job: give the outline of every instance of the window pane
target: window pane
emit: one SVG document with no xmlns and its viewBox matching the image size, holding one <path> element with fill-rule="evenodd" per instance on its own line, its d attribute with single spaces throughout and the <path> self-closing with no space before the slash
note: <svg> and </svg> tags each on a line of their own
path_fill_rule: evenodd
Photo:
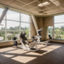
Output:
<svg viewBox="0 0 64 64">
<path fill-rule="evenodd" d="M 64 22 L 64 15 L 57 15 L 59 16 L 55 16 L 54 19 L 55 22 L 53 23 L 59 23 Z"/>
<path fill-rule="evenodd" d="M 7 29 L 10 30 L 18 30 L 19 28 L 19 22 L 9 21 L 7 21 Z"/>
<path fill-rule="evenodd" d="M 55 26 L 54 33 L 55 31 L 54 35 L 55 39 L 64 39 L 64 24 L 55 24 Z"/>
<path fill-rule="evenodd" d="M 12 40 L 15 35 L 14 36 L 14 31 L 7 31 L 7 35 L 5 36 L 7 36 L 7 40 Z"/>
<path fill-rule="evenodd" d="M 19 38 L 19 31 L 7 31 L 7 40 L 13 40 L 13 37 L 17 37 L 18 40 Z"/>
<path fill-rule="evenodd" d="M 30 20 L 30 16 L 25 14 L 21 14 L 21 21 L 24 22 L 29 22 Z"/>
<path fill-rule="evenodd" d="M 49 34 L 52 38 L 53 33 L 52 35 L 53 31 L 53 26 L 49 26 L 48 29 L 48 36 Z"/>
<path fill-rule="evenodd" d="M 27 23 L 21 23 L 21 28 L 26 29 L 24 28 L 29 28 L 29 25 L 31 24 Z"/>
<path fill-rule="evenodd" d="M 16 12 L 9 10 L 7 13 L 7 19 L 19 21 L 19 14 L 20 13 Z"/>
<path fill-rule="evenodd" d="M 0 30 L 5 30 L 5 20 L 3 20 L 0 25 Z"/>
<path fill-rule="evenodd" d="M 14 34 L 15 38 L 16 36 L 18 40 L 19 38 L 20 32 L 19 31 L 15 31 Z"/>
<path fill-rule="evenodd" d="M 30 24 L 28 23 L 21 23 L 21 30 L 24 30 L 26 33 L 28 37 L 29 35 L 29 30 Z"/>
<path fill-rule="evenodd" d="M 0 31 L 0 41 L 5 40 L 5 31 Z"/>
<path fill-rule="evenodd" d="M 64 27 L 64 24 L 62 23 L 58 24 L 55 24 L 55 28 L 59 28 Z"/>
</svg>

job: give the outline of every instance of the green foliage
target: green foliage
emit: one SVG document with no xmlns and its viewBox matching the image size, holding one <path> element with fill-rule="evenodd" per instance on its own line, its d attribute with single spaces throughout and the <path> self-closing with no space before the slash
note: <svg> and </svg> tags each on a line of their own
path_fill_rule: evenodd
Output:
<svg viewBox="0 0 64 64">
<path fill-rule="evenodd" d="M 20 29 L 19 28 L 18 25 L 17 27 L 12 28 L 14 27 L 10 27 L 8 30 L 7 28 L 8 32 L 7 30 L 7 34 L 6 37 L 7 35 L 7 40 L 12 40 L 13 37 L 18 35 L 19 33 L 19 31 L 14 31 Z M 0 31 L 0 37 L 3 37 L 5 39 L 5 30 L 4 29 L 6 28 L 2 28 Z M 26 32 L 28 38 L 29 34 L 29 28 L 21 28 L 21 32 L 22 30 Z M 2 31 L 3 29 L 4 31 Z M 12 29 L 13 31 L 11 31 Z"/>
<path fill-rule="evenodd" d="M 54 32 L 55 30 L 55 33 L 54 34 L 56 39 L 64 39 L 64 27 L 60 27 L 62 28 L 55 28 Z"/>
<path fill-rule="evenodd" d="M 4 31 L 0 31 L 0 37 L 3 37 L 3 41 L 5 38 L 5 32 Z"/>
</svg>

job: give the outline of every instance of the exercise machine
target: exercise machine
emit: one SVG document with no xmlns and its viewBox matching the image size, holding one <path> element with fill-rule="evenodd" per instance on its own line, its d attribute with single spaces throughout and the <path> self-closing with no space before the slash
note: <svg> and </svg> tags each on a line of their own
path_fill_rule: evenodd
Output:
<svg viewBox="0 0 64 64">
<path fill-rule="evenodd" d="M 37 30 L 37 35 L 35 37 L 37 38 L 37 42 L 38 44 L 42 44 L 46 46 L 47 46 L 48 42 L 49 41 L 41 41 L 42 35 L 41 37 L 42 28 L 41 28 Z"/>
<path fill-rule="evenodd" d="M 21 44 L 21 48 L 28 51 L 37 51 L 38 50 L 37 45 L 37 44 L 36 40 L 29 41 L 25 36 L 26 34 L 25 33 L 21 33 L 20 38 L 21 36 L 20 40 Z"/>
<path fill-rule="evenodd" d="M 37 43 L 34 41 L 30 43 L 26 44 L 24 44 L 21 40 L 21 48 L 28 51 L 38 51 L 39 49 L 37 47 Z"/>
</svg>

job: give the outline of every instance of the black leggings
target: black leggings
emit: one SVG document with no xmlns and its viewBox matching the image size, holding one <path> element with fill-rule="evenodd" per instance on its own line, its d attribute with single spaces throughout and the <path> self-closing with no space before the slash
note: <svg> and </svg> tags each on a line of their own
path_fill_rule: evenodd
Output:
<svg viewBox="0 0 64 64">
<path fill-rule="evenodd" d="M 22 40 L 23 43 L 26 44 L 25 40 Z"/>
</svg>

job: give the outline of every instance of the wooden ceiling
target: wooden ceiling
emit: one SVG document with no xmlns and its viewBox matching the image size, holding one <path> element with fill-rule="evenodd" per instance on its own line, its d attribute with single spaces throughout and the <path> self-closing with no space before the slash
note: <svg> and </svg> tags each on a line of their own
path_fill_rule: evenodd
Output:
<svg viewBox="0 0 64 64">
<path fill-rule="evenodd" d="M 14 8 L 18 10 L 26 12 L 31 14 L 45 16 L 52 15 L 62 13 L 64 13 L 64 0 L 0 0 L 0 4 L 3 5 L 4 5 L 10 8 Z M 40 7 L 38 7 L 38 4 L 41 2 L 45 2 L 46 1 L 50 3 L 50 4 L 46 6 Z M 57 2 L 55 1 L 59 2 L 60 5 L 57 6 L 58 3 L 54 3 L 53 1 Z"/>
</svg>

